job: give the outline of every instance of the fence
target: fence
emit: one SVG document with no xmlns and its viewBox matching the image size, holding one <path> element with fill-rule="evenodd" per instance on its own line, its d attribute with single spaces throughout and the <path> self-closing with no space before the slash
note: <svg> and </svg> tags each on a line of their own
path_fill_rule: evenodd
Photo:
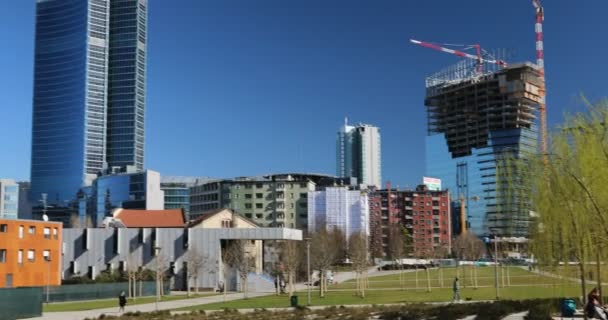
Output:
<svg viewBox="0 0 608 320">
<path fill-rule="evenodd" d="M 117 297 L 123 291 L 128 294 L 128 282 L 120 282 L 116 283 L 107 283 L 85 284 L 64 285 L 49 288 L 48 299 L 49 302 L 57 302 L 83 300 L 91 300 Z M 156 295 L 156 282 L 152 281 L 143 282 L 141 287 L 142 291 L 141 296 L 152 296 Z M 164 283 L 164 291 L 165 295 L 170 294 L 170 284 L 168 281 Z M 46 287 L 43 292 L 44 298 L 43 298 L 46 302 Z M 138 294 L 140 289 L 140 282 L 137 286 Z"/>
<path fill-rule="evenodd" d="M 42 293 L 43 291 L 41 287 L 28 287 L 26 288 L 22 288 L 0 289 L 0 320 L 10 320 L 35 317 L 38 317 L 42 315 Z"/>
</svg>

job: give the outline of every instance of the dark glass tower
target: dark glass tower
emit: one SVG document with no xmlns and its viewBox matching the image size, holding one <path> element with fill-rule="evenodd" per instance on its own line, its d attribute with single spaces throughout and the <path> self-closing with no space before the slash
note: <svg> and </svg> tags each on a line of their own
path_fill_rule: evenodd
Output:
<svg viewBox="0 0 608 320">
<path fill-rule="evenodd" d="M 146 1 L 138 0 L 111 0 L 110 15 L 109 69 L 108 96 L 107 162 L 110 167 L 119 166 L 134 165 L 137 170 L 143 170 L 144 160 L 144 127 L 145 93 L 146 51 L 146 32 L 147 10 Z"/>
<path fill-rule="evenodd" d="M 38 0 L 36 4 L 36 25 L 32 141 L 31 180 L 31 200 L 35 202 L 42 198 L 42 194 L 48 194 L 48 204 L 63 206 L 75 199 L 79 188 L 90 184 L 98 172 L 108 165 L 133 165 L 143 170 L 143 118 L 145 87 L 145 75 L 146 1 L 94 0 Z M 121 19 L 138 21 L 136 26 L 123 24 Z M 131 53 L 119 51 L 124 47 L 131 47 Z M 116 154 L 121 156 L 122 162 L 113 161 Z M 130 151 L 133 157 L 123 156 Z M 136 36 L 131 35 L 134 27 Z M 111 28 L 111 22 L 116 22 Z"/>
</svg>

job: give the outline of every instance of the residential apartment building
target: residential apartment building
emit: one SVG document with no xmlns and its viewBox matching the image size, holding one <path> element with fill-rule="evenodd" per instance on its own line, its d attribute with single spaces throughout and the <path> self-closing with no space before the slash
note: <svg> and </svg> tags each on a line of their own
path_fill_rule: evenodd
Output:
<svg viewBox="0 0 608 320">
<path fill-rule="evenodd" d="M 337 174 L 340 177 L 353 177 L 357 178 L 357 182 L 367 186 L 380 187 L 382 182 L 381 175 L 381 140 L 379 128 L 368 124 L 361 124 L 354 126 L 349 126 L 346 119 L 344 124 L 337 133 L 336 152 Z"/>
<path fill-rule="evenodd" d="M 309 230 L 313 231 L 317 231 L 323 228 L 329 229 L 337 228 L 344 232 L 347 237 L 354 233 L 362 233 L 369 237 L 370 233 L 370 215 L 367 191 L 357 190 L 347 187 L 329 187 L 322 191 L 310 191 L 308 197 L 308 222 Z"/>
<path fill-rule="evenodd" d="M 61 273 L 62 223 L 37 221 L 32 220 L 0 219 L 0 288 L 39 286 L 51 285 L 56 286 L 61 284 Z"/>
<path fill-rule="evenodd" d="M 426 185 L 420 185 L 414 190 L 393 190 L 388 183 L 387 188 L 370 192 L 369 197 L 371 235 L 370 240 L 371 252 L 376 257 L 387 257 L 390 238 L 389 229 L 391 225 L 397 225 L 405 228 L 411 238 L 412 246 L 409 250 L 408 254 L 413 257 L 445 257 L 451 252 L 451 212 L 450 195 L 447 190 L 430 190 Z"/>
<path fill-rule="evenodd" d="M 19 186 L 14 180 L 10 179 L 0 179 L 0 219 L 17 219 L 19 210 Z"/>
<path fill-rule="evenodd" d="M 194 219 L 208 211 L 223 208 L 229 208 L 262 226 L 306 229 L 308 225 L 308 192 L 334 185 L 350 185 L 352 179 L 343 179 L 331 176 L 314 174 L 288 173 L 257 177 L 244 177 L 226 180 L 213 181 L 200 185 L 192 187 L 190 191 L 191 210 L 189 218 Z"/>
<path fill-rule="evenodd" d="M 31 169 L 31 200 L 36 203 L 46 194 L 46 201 L 55 208 L 68 206 L 82 187 L 89 186 L 107 163 L 110 167 L 131 165 L 142 171 L 144 162 L 145 75 L 146 71 L 147 0 L 46 0 L 36 2 L 36 11 Z M 54 212 L 48 215 L 54 220 Z"/>
</svg>

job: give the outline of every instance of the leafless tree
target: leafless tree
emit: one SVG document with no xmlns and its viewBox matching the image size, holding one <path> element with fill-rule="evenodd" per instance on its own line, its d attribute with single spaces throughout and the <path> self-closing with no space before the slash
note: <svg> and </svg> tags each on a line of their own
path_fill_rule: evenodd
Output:
<svg viewBox="0 0 608 320">
<path fill-rule="evenodd" d="M 202 272 L 208 271 L 209 258 L 208 255 L 203 255 L 195 250 L 193 249 L 189 249 L 184 259 L 186 261 L 187 269 L 187 275 L 186 273 L 187 281 L 187 296 L 191 296 L 190 295 L 191 282 L 193 282 L 195 287 L 195 292 L 198 293 L 199 289 L 198 280 Z"/>
<path fill-rule="evenodd" d="M 338 262 L 345 251 L 343 242 L 341 243 L 343 236 L 342 232 L 336 234 L 336 229 L 329 232 L 324 228 L 320 228 L 318 232 L 311 234 L 311 262 L 313 269 L 319 271 L 319 290 L 321 298 L 325 296 L 326 288 L 326 275 L 333 265 L 334 265 Z"/>
<path fill-rule="evenodd" d="M 299 264 L 300 266 L 302 247 L 298 242 L 294 241 L 283 241 L 280 246 L 281 251 L 280 255 L 280 259 L 284 267 L 284 271 L 287 275 L 289 296 L 291 297 L 295 290 L 294 284 L 297 271 Z"/>
<path fill-rule="evenodd" d="M 453 247 L 455 251 L 459 258 L 467 260 L 477 260 L 481 258 L 485 253 L 485 244 L 478 237 L 471 233 L 466 233 L 468 234 L 458 236 L 454 241 Z"/>
<path fill-rule="evenodd" d="M 241 285 L 241 290 L 244 294 L 244 298 L 248 298 L 248 289 L 247 280 L 249 272 L 253 271 L 255 267 L 255 263 L 252 256 L 246 250 L 246 240 L 234 240 L 229 243 L 223 253 L 223 259 L 226 265 L 236 270 L 240 279 Z"/>
<path fill-rule="evenodd" d="M 129 253 L 127 257 L 126 265 L 126 269 L 129 285 L 129 297 L 135 299 L 136 299 L 137 295 L 137 286 L 139 267 L 137 264 L 135 253 L 135 248 L 131 247 Z"/>
<path fill-rule="evenodd" d="M 363 233 L 354 233 L 349 237 L 348 248 L 349 257 L 352 263 L 353 270 L 356 274 L 357 294 L 364 299 L 365 293 L 367 273 L 367 269 L 369 260 L 368 253 L 368 237 Z"/>
</svg>

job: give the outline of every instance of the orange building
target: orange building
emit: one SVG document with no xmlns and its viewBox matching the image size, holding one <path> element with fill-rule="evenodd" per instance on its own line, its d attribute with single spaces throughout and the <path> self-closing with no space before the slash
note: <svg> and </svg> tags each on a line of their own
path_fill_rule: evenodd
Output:
<svg viewBox="0 0 608 320">
<path fill-rule="evenodd" d="M 0 219 L 0 288 L 57 285 L 61 284 L 60 269 L 61 271 L 62 223 L 30 220 L 6 220 Z"/>
</svg>

